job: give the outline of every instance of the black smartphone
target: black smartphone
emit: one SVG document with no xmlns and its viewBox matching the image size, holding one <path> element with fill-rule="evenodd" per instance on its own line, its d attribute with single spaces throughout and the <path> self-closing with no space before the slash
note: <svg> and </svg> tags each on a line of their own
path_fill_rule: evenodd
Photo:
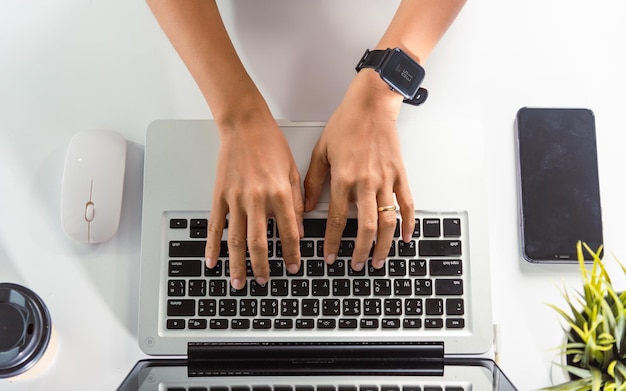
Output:
<svg viewBox="0 0 626 391">
<path fill-rule="evenodd" d="M 603 237 L 596 140 L 595 118 L 592 110 L 580 108 L 532 108 L 524 107 L 517 112 L 515 126 L 519 194 L 521 246 L 523 258 L 530 262 L 564 263 L 577 261 L 576 242 L 581 241 L 587 243 L 595 252 L 603 242 Z M 584 251 L 585 260 L 592 260 L 591 255 Z"/>
</svg>

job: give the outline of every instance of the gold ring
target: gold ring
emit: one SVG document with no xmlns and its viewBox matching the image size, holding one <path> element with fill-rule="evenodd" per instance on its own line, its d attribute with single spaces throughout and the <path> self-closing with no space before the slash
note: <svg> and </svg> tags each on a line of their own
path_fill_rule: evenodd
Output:
<svg viewBox="0 0 626 391">
<path fill-rule="evenodd" d="M 387 206 L 382 206 L 377 208 L 378 212 L 390 211 L 394 211 L 398 208 L 394 205 L 391 205 Z"/>
</svg>

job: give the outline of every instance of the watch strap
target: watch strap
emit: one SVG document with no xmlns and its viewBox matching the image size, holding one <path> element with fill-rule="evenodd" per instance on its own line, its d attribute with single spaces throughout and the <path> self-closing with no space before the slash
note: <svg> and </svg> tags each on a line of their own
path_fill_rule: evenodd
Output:
<svg viewBox="0 0 626 391">
<path fill-rule="evenodd" d="M 364 68 L 372 68 L 378 73 L 386 59 L 391 53 L 392 49 L 371 50 L 367 49 L 355 68 L 357 72 Z M 419 87 L 415 97 L 412 99 L 405 98 L 403 102 L 414 106 L 418 106 L 425 102 L 428 96 L 428 92 L 424 87 Z"/>
</svg>

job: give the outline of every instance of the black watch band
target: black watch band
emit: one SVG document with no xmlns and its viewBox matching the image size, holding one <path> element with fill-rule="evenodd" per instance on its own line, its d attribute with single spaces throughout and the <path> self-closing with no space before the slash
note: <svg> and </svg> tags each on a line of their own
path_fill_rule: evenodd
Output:
<svg viewBox="0 0 626 391">
<path fill-rule="evenodd" d="M 417 106 L 422 104 L 428 98 L 428 90 L 419 86 L 424 76 L 424 71 L 422 67 L 399 48 L 394 49 L 378 50 L 366 50 L 356 67 L 357 73 L 363 68 L 373 68 L 390 87 L 405 97 L 403 101 L 405 103 Z M 385 70 L 390 66 L 396 69 Z M 408 80 L 405 76 L 407 73 L 411 80 Z M 400 81 L 399 83 L 395 83 L 393 79 Z"/>
</svg>

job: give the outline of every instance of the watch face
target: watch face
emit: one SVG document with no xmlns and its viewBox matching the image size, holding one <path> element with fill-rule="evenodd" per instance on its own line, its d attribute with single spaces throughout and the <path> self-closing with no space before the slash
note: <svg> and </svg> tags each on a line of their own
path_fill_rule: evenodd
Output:
<svg viewBox="0 0 626 391">
<path fill-rule="evenodd" d="M 389 57 L 385 64 L 381 67 L 380 76 L 396 91 L 408 98 L 413 99 L 425 75 L 424 69 L 420 65 L 399 49 L 395 49 Z"/>
</svg>

